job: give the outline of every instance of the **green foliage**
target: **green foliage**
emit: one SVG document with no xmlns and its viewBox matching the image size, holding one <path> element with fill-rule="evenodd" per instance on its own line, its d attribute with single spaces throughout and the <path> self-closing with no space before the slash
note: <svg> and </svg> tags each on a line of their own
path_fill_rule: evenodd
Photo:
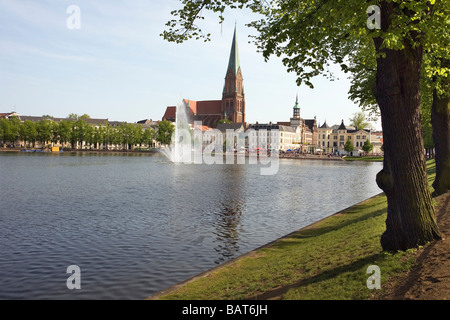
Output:
<svg viewBox="0 0 450 320">
<path fill-rule="evenodd" d="M 44 119 L 46 120 L 40 121 L 37 125 L 37 136 L 38 140 L 45 144 L 51 140 L 53 135 L 53 122 L 50 120 Z"/>
<path fill-rule="evenodd" d="M 72 126 L 71 122 L 67 120 L 63 120 L 58 123 L 58 127 L 56 128 L 54 128 L 58 131 L 58 135 L 59 139 L 62 143 L 66 143 L 70 142 L 71 136 L 71 126 Z"/>
<path fill-rule="evenodd" d="M 20 127 L 20 120 L 16 117 L 11 118 L 13 119 L 2 119 L 0 123 L 1 137 L 2 141 L 7 141 L 14 145 L 16 141 L 17 141 L 19 137 Z"/>
<path fill-rule="evenodd" d="M 362 148 L 366 153 L 370 153 L 373 149 L 374 146 L 373 145 L 370 141 L 371 140 L 367 139 L 364 144 Z"/>
<path fill-rule="evenodd" d="M 344 150 L 348 152 L 352 152 L 354 149 L 353 145 L 351 141 L 352 140 L 347 140 L 344 146 Z"/>
<path fill-rule="evenodd" d="M 128 144 L 132 146 L 139 144 L 143 144 L 152 145 L 155 134 L 154 130 L 150 129 L 143 130 L 142 126 L 129 123 L 125 123 L 118 127 L 113 127 L 106 124 L 102 126 L 97 126 L 86 122 L 87 117 L 68 118 L 58 122 L 53 121 L 51 116 L 47 116 L 41 121 L 37 122 L 27 121 L 21 122 L 19 118 L 7 119 L 0 119 L 0 141 L 13 143 L 19 140 L 24 141 L 26 145 L 31 143 L 34 147 L 36 141 L 40 141 L 43 144 L 48 144 L 49 142 L 66 144 L 70 142 L 73 149 L 77 143 L 85 142 L 89 147 L 109 144 L 122 145 L 127 148 Z"/>
<path fill-rule="evenodd" d="M 68 115 L 67 119 L 72 120 L 78 120 L 78 116 L 79 118 L 78 114 L 74 113 L 72 113 Z"/>
<path fill-rule="evenodd" d="M 175 127 L 173 123 L 169 121 L 162 121 L 158 123 L 157 129 L 156 140 L 162 144 L 165 145 L 170 145 L 173 133 L 174 133 L 175 129 Z"/>
<path fill-rule="evenodd" d="M 1 119 L 0 120 L 0 141 L 3 141 L 4 137 L 3 121 L 5 120 Z"/>
<path fill-rule="evenodd" d="M 350 120 L 350 125 L 360 130 L 361 129 L 366 129 L 371 128 L 371 127 L 370 123 L 367 120 L 366 114 L 363 112 L 356 112 L 358 113 L 354 113 L 352 118 L 348 119 Z"/>
<path fill-rule="evenodd" d="M 19 133 L 20 137 L 20 139 L 25 141 L 34 144 L 38 137 L 38 132 L 36 123 L 35 123 L 31 121 L 27 120 L 20 127 Z"/>
<path fill-rule="evenodd" d="M 153 141 L 156 137 L 156 134 L 154 130 L 152 129 L 148 128 L 146 129 L 145 129 L 142 136 L 142 140 L 143 144 L 145 144 L 151 146 L 153 145 Z"/>
<path fill-rule="evenodd" d="M 222 124 L 226 123 L 224 124 L 229 124 L 233 123 L 231 120 L 227 119 L 222 119 L 218 121 L 218 124 Z"/>
</svg>

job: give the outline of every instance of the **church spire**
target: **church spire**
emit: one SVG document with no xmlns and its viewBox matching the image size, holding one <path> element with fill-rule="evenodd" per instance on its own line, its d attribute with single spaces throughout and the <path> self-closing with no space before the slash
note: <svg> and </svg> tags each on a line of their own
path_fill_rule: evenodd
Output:
<svg viewBox="0 0 450 320">
<path fill-rule="evenodd" d="M 238 71 L 240 67 L 239 53 L 238 46 L 236 25 L 235 27 L 233 39 L 230 55 L 228 67 L 227 72 L 231 69 L 234 73 L 235 77 L 238 73 Z"/>
<path fill-rule="evenodd" d="M 296 100 L 295 104 L 293 108 L 293 119 L 300 119 L 300 107 L 298 101 L 298 94 L 297 92 Z"/>
<path fill-rule="evenodd" d="M 300 107 L 299 108 L 298 96 L 298 92 L 296 96 L 296 100 L 295 104 L 294 109 L 299 109 Z"/>
<path fill-rule="evenodd" d="M 222 114 L 223 116 L 227 115 L 232 122 L 237 123 L 245 123 L 245 97 L 244 93 L 242 71 L 240 65 L 237 36 L 237 27 L 235 26 L 228 66 L 225 79 L 225 83 L 222 98 Z"/>
</svg>

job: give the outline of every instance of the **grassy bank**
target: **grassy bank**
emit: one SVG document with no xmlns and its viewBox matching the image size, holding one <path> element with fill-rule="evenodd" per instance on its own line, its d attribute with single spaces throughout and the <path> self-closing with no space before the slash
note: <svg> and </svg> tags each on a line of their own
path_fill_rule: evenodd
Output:
<svg viewBox="0 0 450 320">
<path fill-rule="evenodd" d="M 393 254 L 383 252 L 380 243 L 380 238 L 385 229 L 385 222 L 387 211 L 386 196 L 378 195 L 297 232 L 212 270 L 154 297 L 161 299 L 202 299 L 206 300 L 215 299 L 221 300 L 258 299 L 370 299 L 375 292 L 367 288 L 367 280 L 370 275 L 366 273 L 369 265 L 377 265 L 381 271 L 382 286 L 389 278 L 407 271 L 415 264 L 415 250 Z M 430 182 L 434 177 L 434 162 L 429 161 L 428 165 Z"/>
<path fill-rule="evenodd" d="M 383 161 L 383 157 L 368 157 L 370 156 L 365 157 L 347 156 L 346 155 L 343 159 L 343 160 L 350 161 L 362 161 L 377 162 L 381 162 Z"/>
</svg>

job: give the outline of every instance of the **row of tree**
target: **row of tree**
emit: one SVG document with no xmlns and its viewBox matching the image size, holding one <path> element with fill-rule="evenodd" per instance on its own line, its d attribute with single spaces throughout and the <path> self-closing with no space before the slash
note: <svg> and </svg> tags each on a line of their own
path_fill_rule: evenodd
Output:
<svg viewBox="0 0 450 320">
<path fill-rule="evenodd" d="M 70 145 L 72 149 L 76 148 L 84 144 L 90 148 L 98 149 L 110 146 L 120 147 L 123 149 L 133 149 L 135 145 L 154 147 L 155 141 L 165 144 L 170 144 L 170 140 L 173 130 L 171 123 L 160 122 L 156 129 L 142 127 L 141 125 L 129 123 L 123 123 L 119 126 L 112 126 L 106 123 L 102 125 L 92 125 L 85 120 L 89 117 L 83 116 L 76 118 L 72 117 L 59 121 L 52 121 L 51 118 L 45 118 L 41 121 L 35 122 L 28 120 L 22 122 L 19 118 L 15 117 L 11 119 L 0 119 L 0 141 L 3 143 L 9 142 L 10 145 L 16 146 L 19 140 L 26 146 L 31 147 L 35 147 L 37 142 L 44 146 L 51 143 L 55 144 Z"/>
</svg>

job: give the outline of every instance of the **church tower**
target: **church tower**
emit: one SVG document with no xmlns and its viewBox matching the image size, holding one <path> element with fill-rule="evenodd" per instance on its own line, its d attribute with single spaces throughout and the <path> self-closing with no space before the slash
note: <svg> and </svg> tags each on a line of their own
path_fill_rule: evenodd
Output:
<svg viewBox="0 0 450 320">
<path fill-rule="evenodd" d="M 236 29 L 235 27 L 229 62 L 226 74 L 222 100 L 222 113 L 223 117 L 235 123 L 245 123 L 245 98 L 243 84 L 243 79 L 240 65 Z"/>
<path fill-rule="evenodd" d="M 291 127 L 292 126 L 301 126 L 302 124 L 302 120 L 300 117 L 300 108 L 298 100 L 298 93 L 297 95 L 295 104 L 293 108 L 293 116 L 290 120 Z"/>
</svg>

